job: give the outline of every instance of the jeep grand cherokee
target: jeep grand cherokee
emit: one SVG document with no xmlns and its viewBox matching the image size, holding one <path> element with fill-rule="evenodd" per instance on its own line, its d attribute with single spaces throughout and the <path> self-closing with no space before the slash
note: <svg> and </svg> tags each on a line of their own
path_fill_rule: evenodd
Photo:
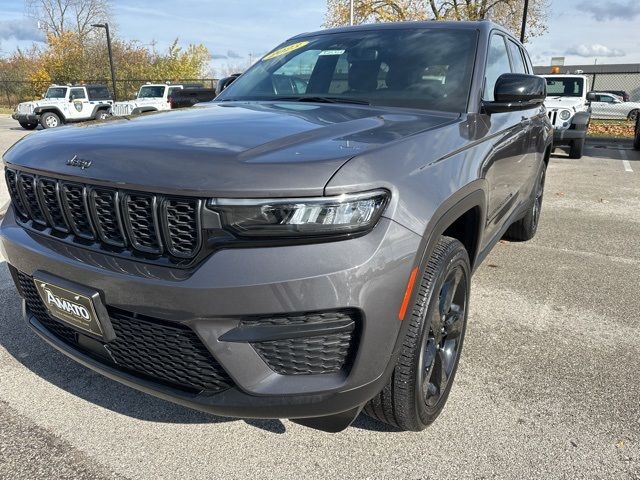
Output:
<svg viewBox="0 0 640 480">
<path fill-rule="evenodd" d="M 492 23 L 432 22 L 356 26 L 301 35 L 274 49 L 203 108 L 86 127 L 72 127 L 35 133 L 14 145 L 4 156 L 6 179 L 13 202 L 0 227 L 1 247 L 24 302 L 27 321 L 39 336 L 78 362 L 124 384 L 190 407 L 226 416 L 286 418 L 330 432 L 345 428 L 362 411 L 401 429 L 422 430 L 438 416 L 450 392 L 462 347 L 468 311 L 471 274 L 499 239 L 530 240 L 537 228 L 552 134 L 544 107 L 545 81 L 535 76 L 524 48 L 507 31 Z"/>
</svg>

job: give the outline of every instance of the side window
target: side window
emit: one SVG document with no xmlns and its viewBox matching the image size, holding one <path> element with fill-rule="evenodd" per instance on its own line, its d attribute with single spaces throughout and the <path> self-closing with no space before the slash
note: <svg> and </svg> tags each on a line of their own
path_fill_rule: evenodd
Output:
<svg viewBox="0 0 640 480">
<path fill-rule="evenodd" d="M 614 103 L 614 101 L 613 97 L 606 95 L 602 95 L 600 96 L 600 100 L 601 102 L 610 103 Z"/>
<path fill-rule="evenodd" d="M 527 71 L 522 55 L 520 48 L 514 41 L 508 40 L 509 49 L 510 51 L 513 69 L 513 73 L 527 73 Z"/>
<path fill-rule="evenodd" d="M 483 97 L 485 100 L 494 101 L 494 89 L 498 77 L 504 73 L 510 73 L 511 69 L 510 65 L 504 37 L 500 35 L 495 34 L 491 36 L 489 47 L 485 77 L 485 87 Z"/>
<path fill-rule="evenodd" d="M 172 96 L 175 92 L 181 90 L 181 88 L 179 87 L 170 87 L 168 91 L 168 96 Z"/>
<path fill-rule="evenodd" d="M 74 100 L 84 99 L 87 97 L 86 96 L 83 88 L 72 88 L 70 94 L 70 99 L 76 99 Z"/>
</svg>

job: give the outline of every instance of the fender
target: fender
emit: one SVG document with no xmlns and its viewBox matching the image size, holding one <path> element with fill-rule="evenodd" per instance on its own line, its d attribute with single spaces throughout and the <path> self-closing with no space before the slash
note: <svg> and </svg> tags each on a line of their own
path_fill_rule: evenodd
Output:
<svg viewBox="0 0 640 480">
<path fill-rule="evenodd" d="M 61 122 L 65 122 L 66 118 L 62 112 L 56 107 L 35 107 L 34 110 L 33 114 L 36 115 L 41 115 L 44 113 L 49 112 L 54 113 L 59 116 Z"/>
<path fill-rule="evenodd" d="M 425 230 L 413 266 L 418 268 L 418 272 L 423 272 L 435 247 L 440 236 L 462 215 L 472 209 L 477 208 L 479 216 L 477 236 L 474 258 L 470 258 L 472 273 L 480 263 L 481 259 L 478 252 L 484 228 L 486 213 L 486 180 L 478 179 L 465 186 L 444 202 L 436 211 Z M 410 322 L 403 320 L 402 325 L 398 334 L 390 360 L 383 374 L 376 381 L 383 385 L 387 384 L 394 370 L 408 330 Z M 413 305 L 420 289 L 414 288 L 410 298 L 409 305 Z M 395 318 L 388 321 L 399 321 Z"/>
<path fill-rule="evenodd" d="M 99 111 L 103 110 L 107 110 L 110 114 L 111 110 L 111 106 L 107 104 L 98 104 L 96 105 L 95 105 L 92 111 L 91 116 L 92 119 L 95 119 Z"/>
<path fill-rule="evenodd" d="M 575 114 L 572 119 L 571 123 L 576 126 L 576 129 L 584 129 L 589 122 L 590 121 L 591 113 L 590 111 L 580 111 Z"/>
</svg>

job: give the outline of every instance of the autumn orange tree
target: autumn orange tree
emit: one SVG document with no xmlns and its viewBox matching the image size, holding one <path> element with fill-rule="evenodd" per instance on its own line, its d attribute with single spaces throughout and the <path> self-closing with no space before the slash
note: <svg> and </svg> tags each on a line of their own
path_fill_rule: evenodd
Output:
<svg viewBox="0 0 640 480">
<path fill-rule="evenodd" d="M 472 20 L 491 19 L 509 28 L 512 32 L 517 34 L 520 30 L 524 0 L 354 0 L 354 24 L 376 22 L 402 21 L 415 20 Z M 527 36 L 531 37 L 543 34 L 547 29 L 547 25 L 549 6 L 549 0 L 530 0 L 527 25 Z M 350 16 L 350 0 L 328 0 L 325 21 L 325 25 L 329 27 L 348 25 Z"/>
<path fill-rule="evenodd" d="M 107 50 L 104 39 L 82 38 L 77 32 L 68 31 L 58 34 L 48 33 L 46 47 L 34 47 L 26 51 L 18 50 L 8 57 L 0 60 L 0 103 L 11 104 L 17 101 L 38 97 L 51 82 L 65 83 L 97 81 L 111 86 Z M 112 43 L 117 79 L 120 83 L 119 88 L 125 96 L 131 96 L 140 87 L 140 80 L 165 81 L 200 78 L 205 75 L 209 65 L 210 55 L 208 49 L 203 45 L 189 45 L 183 48 L 176 39 L 167 50 L 161 51 L 141 45 L 137 42 L 120 40 L 116 38 Z"/>
</svg>

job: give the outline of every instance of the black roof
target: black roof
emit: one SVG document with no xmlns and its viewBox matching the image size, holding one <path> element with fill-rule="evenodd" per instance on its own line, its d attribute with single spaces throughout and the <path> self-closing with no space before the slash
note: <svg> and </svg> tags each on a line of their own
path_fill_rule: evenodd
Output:
<svg viewBox="0 0 640 480">
<path fill-rule="evenodd" d="M 365 31 L 395 29 L 409 29 L 413 28 L 418 29 L 474 29 L 480 31 L 488 32 L 494 29 L 497 29 L 507 34 L 517 40 L 511 32 L 504 27 L 490 20 L 484 20 L 480 21 L 416 21 L 394 22 L 383 22 L 341 27 L 334 28 L 312 32 L 308 32 L 297 35 L 292 39 L 314 35 L 318 35 L 354 31 Z"/>
</svg>

